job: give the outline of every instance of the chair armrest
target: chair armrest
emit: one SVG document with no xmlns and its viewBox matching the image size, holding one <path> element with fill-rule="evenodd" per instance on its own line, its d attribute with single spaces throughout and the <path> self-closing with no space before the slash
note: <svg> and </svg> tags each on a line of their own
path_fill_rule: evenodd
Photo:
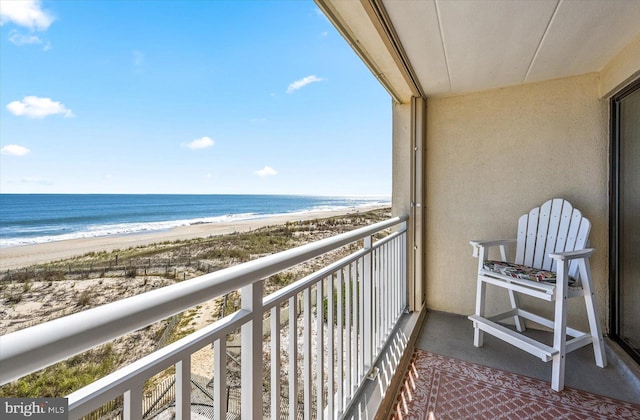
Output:
<svg viewBox="0 0 640 420">
<path fill-rule="evenodd" d="M 553 253 L 548 254 L 550 257 L 556 260 L 569 260 L 581 258 L 586 258 L 591 256 L 595 250 L 592 248 L 584 248 L 586 249 L 572 251 Z"/>
<path fill-rule="evenodd" d="M 517 239 L 503 239 L 499 240 L 479 240 L 481 241 L 473 240 L 469 242 L 473 247 L 473 256 L 478 258 L 478 252 L 479 248 L 485 247 L 487 248 L 495 246 L 502 246 L 517 242 Z"/>
</svg>

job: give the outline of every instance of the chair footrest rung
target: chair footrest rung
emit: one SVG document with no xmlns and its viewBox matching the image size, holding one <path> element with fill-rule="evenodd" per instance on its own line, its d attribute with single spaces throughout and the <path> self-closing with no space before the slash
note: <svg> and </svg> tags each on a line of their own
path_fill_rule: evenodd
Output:
<svg viewBox="0 0 640 420">
<path fill-rule="evenodd" d="M 467 318 L 474 322 L 474 327 L 478 328 L 483 331 L 495 336 L 525 351 L 538 357 L 542 360 L 546 362 L 550 361 L 559 351 L 553 348 L 528 337 L 522 334 L 482 317 L 476 315 L 472 315 Z"/>
<path fill-rule="evenodd" d="M 593 339 L 590 334 L 585 333 L 582 335 L 574 338 L 566 342 L 566 353 L 568 353 L 585 346 L 589 345 L 593 343 Z"/>
<path fill-rule="evenodd" d="M 494 322 L 517 316 L 528 320 L 553 330 L 555 327 L 555 323 L 551 320 L 525 310 L 518 308 L 516 308 L 484 319 Z M 581 340 L 591 340 L 590 335 L 586 333 L 567 326 L 566 329 L 566 334 L 574 338 L 574 343 L 578 338 Z M 579 346 L 583 346 L 587 344 L 582 344 Z M 566 343 L 569 344 L 571 340 Z"/>
</svg>

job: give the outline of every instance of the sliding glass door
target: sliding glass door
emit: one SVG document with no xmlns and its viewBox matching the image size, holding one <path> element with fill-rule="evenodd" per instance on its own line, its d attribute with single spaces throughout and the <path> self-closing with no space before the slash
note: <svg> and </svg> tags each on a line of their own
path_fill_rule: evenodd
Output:
<svg viewBox="0 0 640 420">
<path fill-rule="evenodd" d="M 611 234 L 611 309 L 611 331 L 614 338 L 640 363 L 640 79 L 612 98 L 612 155 Z"/>
</svg>

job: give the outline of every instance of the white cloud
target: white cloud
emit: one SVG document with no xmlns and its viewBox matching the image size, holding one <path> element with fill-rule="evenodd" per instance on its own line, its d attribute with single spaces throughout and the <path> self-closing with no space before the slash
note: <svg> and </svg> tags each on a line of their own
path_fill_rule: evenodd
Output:
<svg viewBox="0 0 640 420">
<path fill-rule="evenodd" d="M 41 178 L 35 177 L 25 177 L 27 178 L 23 178 L 19 181 L 22 183 L 30 184 L 49 185 L 53 185 L 53 183 L 49 180 Z"/>
<path fill-rule="evenodd" d="M 42 45 L 43 51 L 47 51 L 51 49 L 51 44 L 48 40 L 44 40 L 37 36 L 32 34 L 26 35 L 20 33 L 15 30 L 10 31 L 9 41 L 17 46 L 32 45 Z"/>
<path fill-rule="evenodd" d="M 278 173 L 276 170 L 269 166 L 265 166 L 265 167 L 261 169 L 254 172 L 257 175 L 261 177 L 272 176 L 277 174 Z"/>
<path fill-rule="evenodd" d="M 0 148 L 0 154 L 4 155 L 17 156 L 23 156 L 29 153 L 30 153 L 30 149 L 27 148 L 19 145 L 11 144 Z"/>
<path fill-rule="evenodd" d="M 24 0 L 20 1 L 0 1 L 0 26 L 8 22 L 34 30 L 44 31 L 50 26 L 55 19 L 53 15 L 42 9 L 40 0 Z"/>
<path fill-rule="evenodd" d="M 310 76 L 305 77 L 292 83 L 288 86 L 286 93 L 291 93 L 311 83 L 323 81 L 324 79 L 318 77 L 314 75 L 310 75 Z"/>
<path fill-rule="evenodd" d="M 20 101 L 14 101 L 8 104 L 6 107 L 10 112 L 17 116 L 24 116 L 30 118 L 43 118 L 50 115 L 61 114 L 66 118 L 73 117 L 75 116 L 70 109 L 66 108 L 66 106 L 49 98 L 42 98 L 34 96 L 26 96 Z"/>
<path fill-rule="evenodd" d="M 214 146 L 215 142 L 214 140 L 206 136 L 198 139 L 196 139 L 186 145 L 188 148 L 194 150 L 208 148 Z"/>
<path fill-rule="evenodd" d="M 33 44 L 41 44 L 43 43 L 42 39 L 35 35 L 25 35 L 21 34 L 14 30 L 12 30 L 9 37 L 9 41 L 18 46 Z"/>
<path fill-rule="evenodd" d="M 267 120 L 268 119 L 263 117 L 261 118 L 254 118 L 250 119 L 250 123 L 252 124 L 256 124 L 265 123 Z"/>
</svg>

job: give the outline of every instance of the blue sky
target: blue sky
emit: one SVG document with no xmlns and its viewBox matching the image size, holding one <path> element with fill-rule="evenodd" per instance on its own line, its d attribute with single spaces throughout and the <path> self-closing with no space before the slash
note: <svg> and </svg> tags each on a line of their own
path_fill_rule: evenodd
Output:
<svg viewBox="0 0 640 420">
<path fill-rule="evenodd" d="M 0 193 L 243 193 L 342 195 L 391 195 L 391 98 L 312 1 L 267 1 L 73 0 L 41 1 L 2 0 L 0 6 Z"/>
</svg>

